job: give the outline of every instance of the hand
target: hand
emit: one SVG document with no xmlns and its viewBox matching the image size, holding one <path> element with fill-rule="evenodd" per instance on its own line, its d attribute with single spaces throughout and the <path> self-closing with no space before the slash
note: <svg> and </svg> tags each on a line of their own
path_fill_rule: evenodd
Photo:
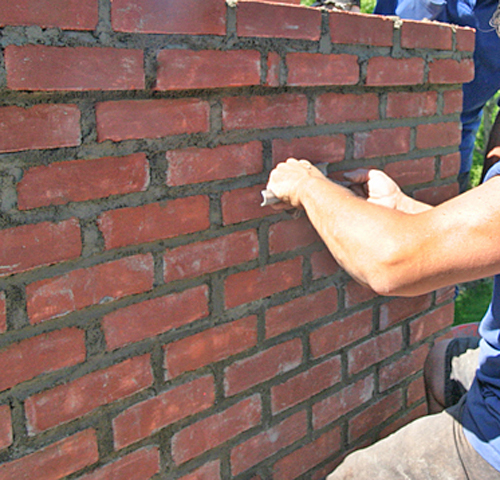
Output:
<svg viewBox="0 0 500 480">
<path fill-rule="evenodd" d="M 271 191 L 277 198 L 295 208 L 300 208 L 301 204 L 299 196 L 301 187 L 310 177 L 326 178 L 322 173 L 307 160 L 298 160 L 290 157 L 286 162 L 278 164 L 275 169 L 271 172 L 267 186 L 267 189 Z M 284 208 L 283 206 L 279 207 L 276 208 Z"/>
<path fill-rule="evenodd" d="M 393 180 L 382 171 L 373 169 L 358 169 L 354 171 L 345 173 L 344 177 L 351 182 L 350 188 L 359 195 L 367 199 L 368 202 L 394 209 L 401 209 L 399 208 L 403 195 L 401 189 Z"/>
</svg>

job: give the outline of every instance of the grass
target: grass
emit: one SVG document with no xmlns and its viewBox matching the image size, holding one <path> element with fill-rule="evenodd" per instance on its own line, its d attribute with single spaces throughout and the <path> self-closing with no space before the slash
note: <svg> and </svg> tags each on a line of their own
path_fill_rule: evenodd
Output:
<svg viewBox="0 0 500 480">
<path fill-rule="evenodd" d="M 465 284 L 459 286 L 459 293 L 455 301 L 455 308 L 454 325 L 456 325 L 480 321 L 487 310 L 491 299 L 493 287 L 493 280 L 488 278 Z"/>
</svg>

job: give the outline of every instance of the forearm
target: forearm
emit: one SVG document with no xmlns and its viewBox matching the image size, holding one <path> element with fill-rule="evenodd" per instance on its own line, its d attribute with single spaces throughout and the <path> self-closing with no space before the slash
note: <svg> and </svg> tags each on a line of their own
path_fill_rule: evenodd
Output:
<svg viewBox="0 0 500 480">
<path fill-rule="evenodd" d="M 339 264 L 355 279 L 383 295 L 415 296 L 446 286 L 489 276 L 500 271 L 500 251 L 497 240 L 500 222 L 500 177 L 495 177 L 481 186 L 436 207 L 429 206 L 405 196 L 394 182 L 381 171 L 354 172 L 349 177 L 353 187 L 364 187 L 367 199 L 338 184 L 332 183 L 306 160 L 289 159 L 271 171 L 268 187 L 282 201 L 294 207 L 303 207 L 313 225 Z"/>
<path fill-rule="evenodd" d="M 413 215 L 374 204 L 358 197 L 348 190 L 321 178 L 310 178 L 301 186 L 300 201 L 313 225 L 339 264 L 359 282 L 369 286 L 380 294 L 400 294 L 411 295 L 420 293 L 421 286 L 416 285 L 416 273 L 414 261 L 418 261 L 418 236 L 414 235 L 416 222 L 412 222 Z M 408 200 L 408 205 L 412 213 L 432 208 L 418 202 L 412 202 Z"/>
<path fill-rule="evenodd" d="M 402 194 L 402 197 L 398 204 L 397 209 L 402 212 L 410 214 L 415 214 L 422 213 L 429 210 L 433 208 L 432 206 L 422 202 L 416 200 L 406 195 Z"/>
</svg>

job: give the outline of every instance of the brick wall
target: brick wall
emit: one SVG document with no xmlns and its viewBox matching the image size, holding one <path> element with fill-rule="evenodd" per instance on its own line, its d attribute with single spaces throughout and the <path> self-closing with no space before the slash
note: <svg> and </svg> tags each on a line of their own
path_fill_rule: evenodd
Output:
<svg viewBox="0 0 500 480">
<path fill-rule="evenodd" d="M 425 412 L 421 366 L 432 340 L 446 333 L 453 314 L 451 288 L 415 298 L 382 298 L 353 282 L 334 262 L 304 216 L 297 219 L 259 206 L 260 192 L 273 165 L 291 155 L 328 163 L 331 177 L 358 166 L 376 166 L 389 172 L 416 198 L 437 203 L 457 193 L 460 84 L 472 78 L 473 30 L 287 5 L 243 2 L 229 8 L 223 0 L 21 0 L 1 3 L 0 114 L 0 463 L 0 478 L 50 480 L 63 478 L 131 480 L 160 479 L 320 479 L 347 451 L 369 443 Z"/>
</svg>

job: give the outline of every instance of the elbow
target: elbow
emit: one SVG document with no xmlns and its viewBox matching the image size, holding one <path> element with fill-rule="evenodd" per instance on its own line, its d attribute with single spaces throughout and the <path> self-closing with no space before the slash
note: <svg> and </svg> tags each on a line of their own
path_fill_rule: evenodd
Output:
<svg viewBox="0 0 500 480">
<path fill-rule="evenodd" d="M 378 272 L 374 277 L 369 279 L 367 284 L 377 295 L 382 296 L 410 296 L 407 291 L 404 285 L 399 282 L 396 277 L 389 272 L 385 274 Z"/>
<path fill-rule="evenodd" d="M 374 261 L 367 262 L 363 277 L 363 283 L 365 283 L 376 293 L 381 296 L 416 296 L 422 293 L 418 289 L 417 283 L 418 271 L 417 265 L 407 253 L 402 251 L 404 248 L 399 246 L 378 254 Z"/>
</svg>

